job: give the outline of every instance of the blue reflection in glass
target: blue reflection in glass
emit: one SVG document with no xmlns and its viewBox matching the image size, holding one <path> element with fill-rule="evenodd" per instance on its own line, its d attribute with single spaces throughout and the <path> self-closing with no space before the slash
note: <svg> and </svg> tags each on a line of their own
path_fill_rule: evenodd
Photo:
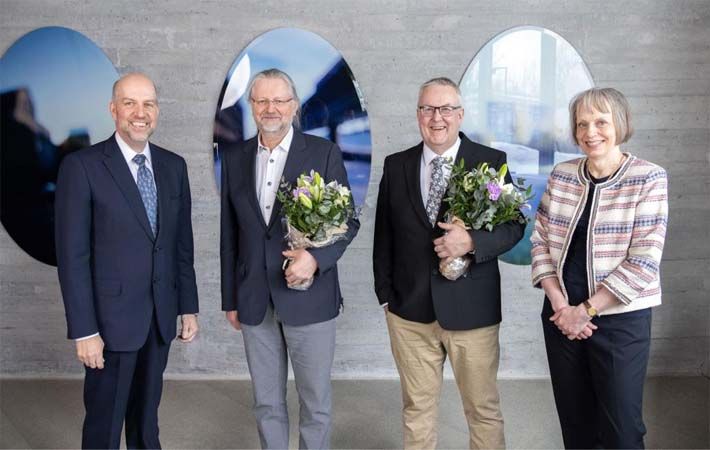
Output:
<svg viewBox="0 0 710 450">
<path fill-rule="evenodd" d="M 304 30 L 289 28 L 280 28 L 266 33 L 256 38 L 239 55 L 230 69 L 221 92 L 215 119 L 214 142 L 215 173 L 218 187 L 220 183 L 220 168 L 219 145 L 223 143 L 239 142 L 255 136 L 257 131 L 251 116 L 250 105 L 245 91 L 252 76 L 260 71 L 274 67 L 284 71 L 293 79 L 301 101 L 301 128 L 303 132 L 323 137 L 337 143 L 343 152 L 346 168 L 356 204 L 362 205 L 365 199 L 370 175 L 371 147 L 370 127 L 364 101 L 356 81 L 341 54 L 331 45 L 318 35 Z"/>
<path fill-rule="evenodd" d="M 0 59 L 1 139 L 0 149 L 1 157 L 2 198 L 0 210 L 3 225 L 15 242 L 31 256 L 47 264 L 56 265 L 54 245 L 54 195 L 57 171 L 62 158 L 68 153 L 90 145 L 109 136 L 115 127 L 108 111 L 112 85 L 119 76 L 108 58 L 92 41 L 76 31 L 59 27 L 47 27 L 35 30 L 18 39 Z"/>
<path fill-rule="evenodd" d="M 533 219 L 552 167 L 559 162 L 578 157 L 580 152 L 570 137 L 568 103 L 575 94 L 594 85 L 591 75 L 580 55 L 565 39 L 548 29 L 527 26 L 510 29 L 496 36 L 481 49 L 470 64 L 460 83 L 465 111 L 462 131 L 474 141 L 505 151 L 513 179 L 524 178 L 526 185 L 532 183 L 535 195 L 526 214 Z M 524 266 L 531 263 L 531 245 L 529 240 L 533 225 L 532 221 L 526 228 L 525 236 L 514 248 L 500 257 L 503 261 Z"/>
</svg>

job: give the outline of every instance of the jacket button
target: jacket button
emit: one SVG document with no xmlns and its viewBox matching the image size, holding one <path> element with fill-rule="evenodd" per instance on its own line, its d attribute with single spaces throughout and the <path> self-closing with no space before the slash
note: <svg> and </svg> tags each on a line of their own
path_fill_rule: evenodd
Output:
<svg viewBox="0 0 710 450">
<path fill-rule="evenodd" d="M 433 275 L 431 276 L 436 276 L 438 273 L 438 269 L 432 269 L 431 274 Z"/>
<path fill-rule="evenodd" d="M 156 284 L 158 283 L 160 279 L 159 277 L 155 277 L 154 279 L 153 277 L 153 283 Z"/>
</svg>

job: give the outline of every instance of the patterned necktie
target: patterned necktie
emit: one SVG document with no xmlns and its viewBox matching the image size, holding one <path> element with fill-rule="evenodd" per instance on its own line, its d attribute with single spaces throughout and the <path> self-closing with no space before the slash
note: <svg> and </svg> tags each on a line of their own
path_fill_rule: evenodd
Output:
<svg viewBox="0 0 710 450">
<path fill-rule="evenodd" d="M 426 211 L 430 222 L 434 227 L 438 215 L 442 199 L 447 188 L 446 181 L 444 178 L 443 167 L 446 161 L 444 157 L 438 156 L 432 160 L 431 182 L 426 207 Z"/>
<path fill-rule="evenodd" d="M 157 236 L 157 195 L 153 177 L 150 171 L 145 165 L 146 157 L 142 154 L 138 154 L 132 160 L 139 166 L 137 174 L 137 185 L 146 211 L 153 235 Z"/>
</svg>

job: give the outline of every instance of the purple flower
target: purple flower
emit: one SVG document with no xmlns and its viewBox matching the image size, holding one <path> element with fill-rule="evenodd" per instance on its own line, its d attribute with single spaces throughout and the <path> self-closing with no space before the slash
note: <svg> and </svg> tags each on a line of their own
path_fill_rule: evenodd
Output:
<svg viewBox="0 0 710 450">
<path fill-rule="evenodd" d="M 299 194 L 304 194 L 306 197 L 311 198 L 311 194 L 308 188 L 306 187 L 298 187 L 300 188 L 295 188 L 292 192 L 293 197 L 296 201 L 297 200 L 299 196 Z"/>
<path fill-rule="evenodd" d="M 493 201 L 497 201 L 502 191 L 502 190 L 498 183 L 494 182 L 490 182 L 486 184 L 486 185 L 489 195 L 489 199 Z"/>
</svg>

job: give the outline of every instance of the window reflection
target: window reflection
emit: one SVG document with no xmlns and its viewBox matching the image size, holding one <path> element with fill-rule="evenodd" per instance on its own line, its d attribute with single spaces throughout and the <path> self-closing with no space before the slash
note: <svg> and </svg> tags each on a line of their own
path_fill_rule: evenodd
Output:
<svg viewBox="0 0 710 450">
<path fill-rule="evenodd" d="M 538 27 L 518 27 L 499 34 L 480 50 L 462 78 L 461 87 L 465 113 L 462 129 L 471 139 L 506 152 L 513 178 L 524 177 L 526 184 L 533 184 L 535 195 L 531 210 L 526 213 L 533 216 L 551 169 L 558 162 L 577 157 L 580 153 L 570 137 L 568 118 L 568 104 L 573 95 L 593 86 L 593 80 L 582 58 L 568 42 L 552 31 Z M 505 261 L 517 264 L 530 264 L 530 248 L 529 237 L 532 227 L 529 223 L 525 236 L 515 248 L 500 258 Z"/>
<path fill-rule="evenodd" d="M 58 27 L 44 27 L 31 32 L 18 39 L 5 53 L 0 60 L 0 180 L 0 217 L 7 232 L 18 245 L 31 256 L 47 264 L 56 265 L 54 238 L 54 198 L 56 178 L 60 162 L 67 154 L 107 138 L 113 131 L 113 123 L 107 107 L 111 96 L 111 88 L 118 75 L 111 62 L 93 42 L 74 30 Z"/>
</svg>

